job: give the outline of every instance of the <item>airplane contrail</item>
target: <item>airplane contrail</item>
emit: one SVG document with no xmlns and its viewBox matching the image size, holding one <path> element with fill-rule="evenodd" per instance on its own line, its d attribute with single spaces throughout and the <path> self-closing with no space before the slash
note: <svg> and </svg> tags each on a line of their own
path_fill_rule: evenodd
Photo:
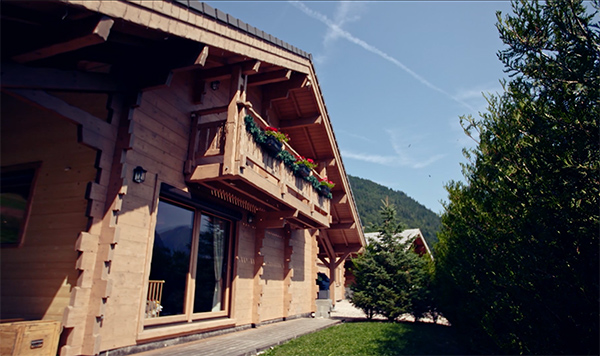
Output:
<svg viewBox="0 0 600 356">
<path fill-rule="evenodd" d="M 342 29 L 326 16 L 309 8 L 303 3 L 299 1 L 288 1 L 293 5 L 309 16 L 323 23 L 340 36 L 351 42 L 356 44 L 368 51 L 375 54 L 397 66 L 410 75 L 422 84 L 435 91 L 439 92 L 472 111 L 477 111 L 473 107 L 431 83 L 398 60 L 384 52 L 360 39 L 354 36 L 350 33 Z"/>
</svg>

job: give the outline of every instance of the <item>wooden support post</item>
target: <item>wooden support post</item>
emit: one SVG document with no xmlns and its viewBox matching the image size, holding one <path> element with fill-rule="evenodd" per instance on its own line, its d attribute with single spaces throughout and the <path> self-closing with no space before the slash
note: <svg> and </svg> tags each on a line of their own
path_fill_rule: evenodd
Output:
<svg viewBox="0 0 600 356">
<path fill-rule="evenodd" d="M 237 103 L 241 94 L 241 88 L 243 83 L 242 76 L 242 71 L 240 66 L 235 66 L 231 78 L 230 101 L 228 106 L 227 115 L 227 120 L 225 126 L 225 131 L 226 135 L 225 140 L 225 147 L 223 163 L 223 174 L 225 175 L 234 174 L 237 152 L 237 148 L 238 144 L 237 139 L 237 134 L 239 123 L 239 115 Z"/>
<path fill-rule="evenodd" d="M 330 283 L 329 288 L 330 294 L 330 298 L 332 302 L 332 305 L 335 306 L 336 299 L 335 296 L 335 287 L 336 275 L 336 271 L 335 256 L 334 258 L 330 258 L 329 265 Z"/>
</svg>

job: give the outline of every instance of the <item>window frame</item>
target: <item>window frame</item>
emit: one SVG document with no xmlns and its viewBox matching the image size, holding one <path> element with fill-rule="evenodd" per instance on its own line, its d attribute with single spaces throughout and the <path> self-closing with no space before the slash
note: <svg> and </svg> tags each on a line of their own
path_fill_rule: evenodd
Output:
<svg viewBox="0 0 600 356">
<path fill-rule="evenodd" d="M 6 243 L 0 242 L 0 248 L 4 249 L 7 248 L 18 248 L 22 247 L 24 243 L 28 225 L 30 218 L 32 205 L 38 180 L 40 169 L 42 165 L 41 161 L 40 161 L 4 166 L 0 166 L 0 184 L 5 173 L 8 173 L 21 171 L 34 170 L 33 175 L 29 184 L 29 193 L 27 199 L 24 215 L 20 224 L 18 235 L 17 242 L 13 243 Z"/>
<path fill-rule="evenodd" d="M 156 228 L 156 223 L 158 219 L 158 203 L 161 201 L 186 209 L 190 210 L 194 213 L 192 234 L 192 244 L 184 294 L 184 310 L 182 314 L 166 316 L 161 316 L 154 318 L 146 318 L 145 313 L 142 314 L 143 326 L 146 327 L 162 325 L 197 321 L 218 318 L 229 317 L 231 310 L 232 289 L 233 277 L 234 250 L 235 238 L 234 236 L 236 220 L 230 218 L 236 214 L 215 214 L 213 209 L 202 209 L 203 205 L 196 201 L 192 204 L 190 204 L 191 197 L 183 196 L 179 196 L 172 194 L 174 188 L 163 183 L 163 186 L 156 202 L 156 210 L 154 218 L 154 225 L 153 234 Z M 228 222 L 226 257 L 227 266 L 223 283 L 222 301 L 223 307 L 221 311 L 197 312 L 193 312 L 194 307 L 195 279 L 197 270 L 198 256 L 198 250 L 200 235 L 200 226 L 203 215 L 219 218 Z M 146 275 L 143 302 L 145 304 L 152 263 L 154 239 L 154 234 L 149 249 L 149 256 L 148 271 Z M 169 192 L 165 193 L 164 185 L 170 188 Z"/>
</svg>

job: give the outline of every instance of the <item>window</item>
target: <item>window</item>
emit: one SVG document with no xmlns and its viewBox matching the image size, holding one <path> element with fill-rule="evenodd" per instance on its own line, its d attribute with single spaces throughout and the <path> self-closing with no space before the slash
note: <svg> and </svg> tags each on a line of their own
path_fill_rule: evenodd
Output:
<svg viewBox="0 0 600 356">
<path fill-rule="evenodd" d="M 155 318 L 176 321 L 190 320 L 227 314 L 230 274 L 231 238 L 231 222 L 206 212 L 201 209 L 161 198 L 158 205 L 157 219 L 149 279 L 149 290 L 146 309 L 146 320 Z"/>
<path fill-rule="evenodd" d="M 39 163 L 21 165 L 1 168 L 0 177 L 0 243 L 2 247 L 9 246 L 19 246 L 22 242 L 29 213 L 33 189 L 34 181 Z"/>
</svg>

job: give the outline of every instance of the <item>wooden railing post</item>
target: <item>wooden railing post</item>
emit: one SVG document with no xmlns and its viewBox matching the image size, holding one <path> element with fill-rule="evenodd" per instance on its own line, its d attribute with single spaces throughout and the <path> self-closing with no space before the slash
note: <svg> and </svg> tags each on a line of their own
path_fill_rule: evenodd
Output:
<svg viewBox="0 0 600 356">
<path fill-rule="evenodd" d="M 225 126 L 225 147 L 223 165 L 223 174 L 225 175 L 236 174 L 235 170 L 236 158 L 238 155 L 238 144 L 237 139 L 238 135 L 239 117 L 238 104 L 243 86 L 242 71 L 240 65 L 233 68 L 231 80 L 230 97 L 227 113 L 227 118 Z"/>
</svg>

